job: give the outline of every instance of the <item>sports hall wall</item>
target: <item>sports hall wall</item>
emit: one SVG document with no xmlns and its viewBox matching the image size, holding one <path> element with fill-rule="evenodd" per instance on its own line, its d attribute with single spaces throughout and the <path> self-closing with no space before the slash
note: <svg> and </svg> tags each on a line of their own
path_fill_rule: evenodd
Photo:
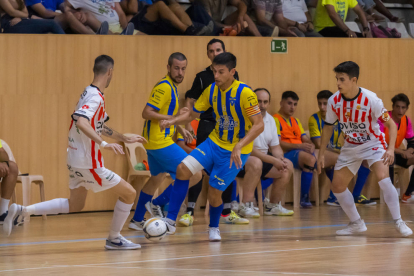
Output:
<svg viewBox="0 0 414 276">
<path fill-rule="evenodd" d="M 196 73 L 210 65 L 206 55 L 206 45 L 211 37 L 100 36 L 72 35 L 68 36 L 48 35 L 1 35 L 0 43 L 0 137 L 10 145 L 22 173 L 41 174 L 45 178 L 46 199 L 69 196 L 66 160 L 67 134 L 70 123 L 70 116 L 83 89 L 92 82 L 93 59 L 101 54 L 111 55 L 116 62 L 112 83 L 105 92 L 107 111 L 110 117 L 109 125 L 122 133 L 141 133 L 143 125 L 141 114 L 153 85 L 166 74 L 167 59 L 172 52 L 180 51 L 188 57 L 188 65 L 184 82 L 178 87 L 181 98 L 190 87 Z M 270 53 L 271 38 L 257 38 L 239 37 L 234 38 L 223 38 L 227 50 L 232 52 L 239 58 L 237 67 L 241 80 L 253 88 L 266 87 L 272 92 L 271 112 L 277 111 L 281 93 L 286 90 L 296 91 L 300 97 L 297 115 L 306 129 L 309 116 L 317 111 L 316 93 L 324 88 L 336 92 L 336 81 L 332 68 L 343 61 L 352 60 L 361 66 L 360 85 L 377 93 L 384 101 L 386 107 L 391 108 L 390 98 L 397 93 L 406 93 L 414 102 L 414 41 L 401 39 L 368 39 L 288 38 L 288 54 Z M 113 209 L 116 198 L 107 192 L 96 194 L 89 192 L 85 211 Z M 127 163 L 125 157 L 104 150 L 105 165 L 125 178 L 127 174 Z M 32 189 L 32 202 L 39 202 L 38 189 Z M 17 199 L 21 202 L 21 191 L 18 183 Z M 411 108 L 407 115 L 413 116 Z"/>
</svg>

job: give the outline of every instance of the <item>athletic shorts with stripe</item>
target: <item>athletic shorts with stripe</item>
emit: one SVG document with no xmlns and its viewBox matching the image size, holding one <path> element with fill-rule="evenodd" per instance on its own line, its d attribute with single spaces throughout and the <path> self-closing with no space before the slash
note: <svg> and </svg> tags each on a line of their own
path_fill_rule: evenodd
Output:
<svg viewBox="0 0 414 276">
<path fill-rule="evenodd" d="M 115 186 L 120 183 L 121 177 L 115 173 L 103 167 L 95 169 L 86 169 L 74 168 L 68 165 L 69 173 L 69 189 L 75 189 L 81 187 L 83 187 L 96 193 L 109 189 Z"/>
</svg>

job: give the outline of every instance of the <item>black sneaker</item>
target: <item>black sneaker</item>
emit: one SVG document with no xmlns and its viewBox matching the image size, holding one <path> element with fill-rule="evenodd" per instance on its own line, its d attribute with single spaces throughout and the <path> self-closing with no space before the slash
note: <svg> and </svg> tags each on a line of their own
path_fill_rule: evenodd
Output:
<svg viewBox="0 0 414 276">
<path fill-rule="evenodd" d="M 109 31 L 109 25 L 107 21 L 106 21 L 102 22 L 102 23 L 100 27 L 96 33 L 98 35 L 107 35 Z"/>
<path fill-rule="evenodd" d="M 6 217 L 7 217 L 8 211 L 7 211 L 1 215 L 0 218 L 0 225 L 2 225 Z"/>
<path fill-rule="evenodd" d="M 376 202 L 366 198 L 365 196 L 361 195 L 360 196 L 354 199 L 355 200 L 355 204 L 359 206 L 370 206 L 378 204 Z"/>
</svg>

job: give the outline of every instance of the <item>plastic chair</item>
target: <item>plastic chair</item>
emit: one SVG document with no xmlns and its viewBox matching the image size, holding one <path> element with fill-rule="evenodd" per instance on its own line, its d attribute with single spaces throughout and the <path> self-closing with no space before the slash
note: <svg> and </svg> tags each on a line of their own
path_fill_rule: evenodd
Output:
<svg viewBox="0 0 414 276">
<path fill-rule="evenodd" d="M 411 36 L 414 37 L 414 23 L 409 23 L 409 27 Z"/>
<path fill-rule="evenodd" d="M 142 144 L 137 142 L 138 143 L 134 143 L 128 144 L 126 143 L 124 144 L 125 148 L 126 156 L 128 160 L 128 168 L 129 166 L 128 173 L 127 182 L 130 183 L 131 179 L 134 177 L 144 178 L 146 180 L 144 183 L 151 177 L 150 171 L 143 171 L 135 170 L 134 166 L 140 162 L 136 161 L 139 160 L 141 163 L 143 160 L 147 161 L 148 159 L 146 151 L 143 145 Z M 136 134 L 132 134 L 126 133 L 128 134 L 123 134 L 127 137 L 130 137 L 135 135 Z"/>
<path fill-rule="evenodd" d="M 409 35 L 405 26 L 404 23 L 388 22 L 387 23 L 387 24 L 389 28 L 393 28 L 397 29 L 397 31 L 401 33 L 401 38 L 411 38 L 411 36 Z"/>
<path fill-rule="evenodd" d="M 22 184 L 23 206 L 27 206 L 31 204 L 30 202 L 31 198 L 31 184 L 33 183 L 38 185 L 40 190 L 40 196 L 41 202 L 45 202 L 45 198 L 44 181 L 42 175 L 32 175 L 22 176 L 20 171 L 19 170 L 19 175 L 17 179 L 17 183 L 21 183 Z M 3 147 L 9 156 L 10 160 L 15 162 L 16 163 L 17 163 L 9 146 L 5 141 L 1 140 Z M 16 203 L 16 197 L 14 192 L 12 197 L 12 201 Z M 46 215 L 43 215 L 43 219 L 47 219 Z M 27 217 L 26 220 L 30 220 L 30 217 Z"/>
<path fill-rule="evenodd" d="M 348 21 L 344 23 L 347 25 L 347 26 L 351 31 L 360 33 L 361 31 L 357 23 L 356 22 Z"/>
</svg>

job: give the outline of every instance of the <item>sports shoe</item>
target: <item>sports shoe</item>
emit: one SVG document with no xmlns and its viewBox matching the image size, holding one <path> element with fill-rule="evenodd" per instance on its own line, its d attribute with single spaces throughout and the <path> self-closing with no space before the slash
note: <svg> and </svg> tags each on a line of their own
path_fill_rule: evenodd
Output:
<svg viewBox="0 0 414 276">
<path fill-rule="evenodd" d="M 404 237 L 405 237 L 409 236 L 413 234 L 413 231 L 408 227 L 404 221 L 400 218 L 395 223 L 396 230 Z"/>
<path fill-rule="evenodd" d="M 402 202 L 405 203 L 413 203 L 414 201 L 414 199 L 412 195 L 407 196 L 407 195 L 404 194 L 402 198 Z"/>
<path fill-rule="evenodd" d="M 231 204 L 231 210 L 235 212 L 238 212 L 239 210 L 239 203 L 236 201 L 232 201 Z"/>
<path fill-rule="evenodd" d="M 0 225 L 2 225 L 6 217 L 7 217 L 8 211 L 7 211 L 1 215 L 0 218 Z"/>
<path fill-rule="evenodd" d="M 101 23 L 101 25 L 96 33 L 96 34 L 101 35 L 107 35 L 109 30 L 109 25 L 107 21 L 105 21 Z"/>
<path fill-rule="evenodd" d="M 9 206 L 8 213 L 3 223 L 3 232 L 8 236 L 10 235 L 15 222 L 19 215 L 22 215 L 23 211 L 23 206 L 13 203 L 10 207 Z"/>
<path fill-rule="evenodd" d="M 133 219 L 131 219 L 130 224 L 129 222 L 128 228 L 133 230 L 142 231 L 145 223 L 146 221 L 144 217 L 144 220 L 140 221 L 136 221 Z"/>
<path fill-rule="evenodd" d="M 249 202 L 247 203 L 243 203 L 239 204 L 241 205 L 239 212 L 240 216 L 248 218 L 259 218 L 260 216 L 260 214 L 256 211 L 254 209 L 254 204 L 253 202 Z"/>
<path fill-rule="evenodd" d="M 365 232 L 367 229 L 366 224 L 365 226 L 364 220 L 360 219 L 354 222 L 350 222 L 347 227 L 341 230 L 336 231 L 336 234 L 339 235 L 351 235 L 356 233 Z"/>
<path fill-rule="evenodd" d="M 266 203 L 265 206 L 264 215 L 271 216 L 291 216 L 295 213 L 293 212 L 295 211 L 286 209 L 281 205 L 281 202 L 275 204 L 268 202 L 270 203 Z"/>
<path fill-rule="evenodd" d="M 152 204 L 152 201 L 150 201 L 146 203 L 145 206 L 147 210 L 151 215 L 153 217 L 165 218 L 164 214 L 160 206 Z"/>
<path fill-rule="evenodd" d="M 220 223 L 231 224 L 249 224 L 249 220 L 244 218 L 239 217 L 234 211 L 230 211 L 232 212 L 228 215 L 226 216 L 221 215 L 220 219 Z"/>
<path fill-rule="evenodd" d="M 209 227 L 208 231 L 209 233 L 209 238 L 210 242 L 217 242 L 221 241 L 221 239 L 220 232 L 218 227 Z"/>
<path fill-rule="evenodd" d="M 367 199 L 365 196 L 361 195 L 357 198 L 355 198 L 355 204 L 359 206 L 370 206 L 378 204 L 374 201 Z"/>
<path fill-rule="evenodd" d="M 179 224 L 187 227 L 191 226 L 193 224 L 194 218 L 191 214 L 191 212 L 189 212 L 181 216 L 180 221 L 179 219 Z"/>
<path fill-rule="evenodd" d="M 340 207 L 340 205 L 336 198 L 329 197 L 327 201 L 327 205 L 332 206 Z"/>
<path fill-rule="evenodd" d="M 116 238 L 111 240 L 107 239 L 106 242 L 105 248 L 109 250 L 131 250 L 140 249 L 141 247 L 141 245 L 140 244 L 136 244 L 128 240 L 122 236 L 120 234 L 120 236 Z"/>
<path fill-rule="evenodd" d="M 171 221 L 173 220 L 166 218 L 161 219 L 166 223 L 167 229 L 167 234 L 172 235 L 174 235 L 176 231 L 176 225 L 175 221 Z"/>
<path fill-rule="evenodd" d="M 133 35 L 134 31 L 134 24 L 131 22 L 130 21 L 127 25 L 127 27 L 122 31 L 121 35 Z"/>
<path fill-rule="evenodd" d="M 310 199 L 308 194 L 304 194 L 301 199 L 300 206 L 303 208 L 312 208 L 312 203 L 311 205 Z"/>
</svg>

